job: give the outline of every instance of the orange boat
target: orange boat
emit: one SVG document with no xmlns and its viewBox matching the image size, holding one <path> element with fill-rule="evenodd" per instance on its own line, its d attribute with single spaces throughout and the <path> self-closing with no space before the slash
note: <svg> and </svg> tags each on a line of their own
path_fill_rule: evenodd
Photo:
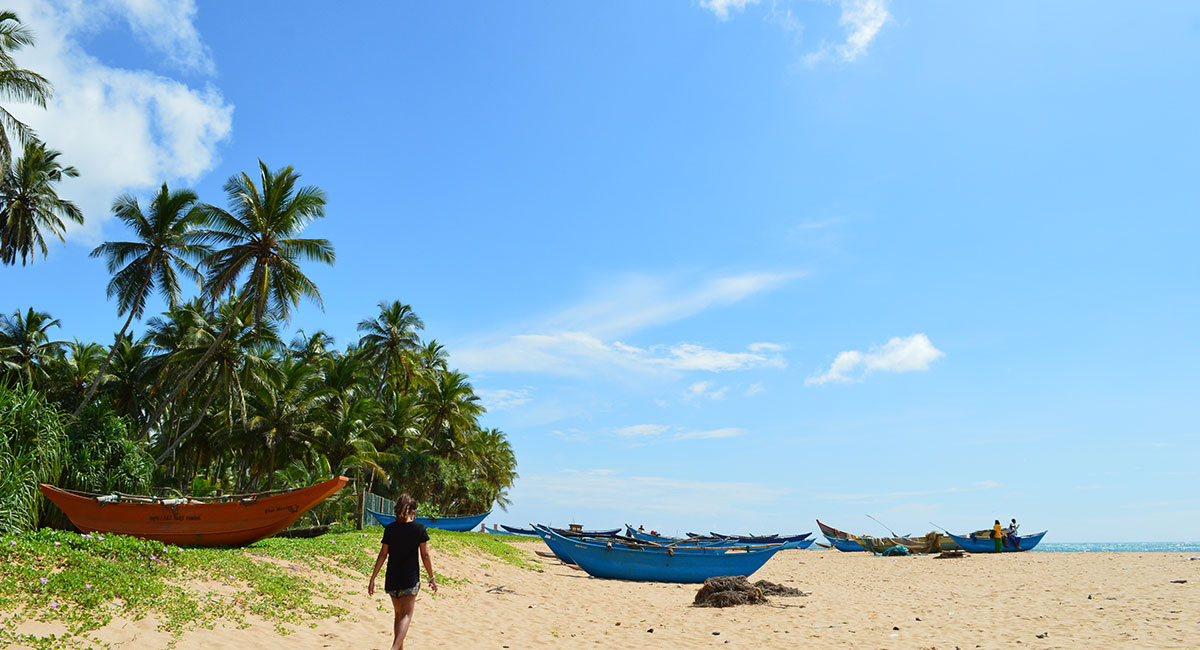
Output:
<svg viewBox="0 0 1200 650">
<path fill-rule="evenodd" d="M 312 508 L 344 487 L 350 479 L 338 477 L 309 487 L 263 494 L 226 497 L 202 498 L 192 497 L 164 498 L 121 495 L 97 495 L 65 490 L 46 484 L 40 484 L 42 494 L 56 504 L 80 531 L 121 534 L 183 546 L 238 546 L 253 543 L 286 529 Z"/>
</svg>

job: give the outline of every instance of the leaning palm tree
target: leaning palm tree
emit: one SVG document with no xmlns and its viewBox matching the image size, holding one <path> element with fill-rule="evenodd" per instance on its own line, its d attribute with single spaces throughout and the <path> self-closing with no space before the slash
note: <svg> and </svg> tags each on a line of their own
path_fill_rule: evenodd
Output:
<svg viewBox="0 0 1200 650">
<path fill-rule="evenodd" d="M 413 376 L 411 364 L 408 360 L 421 345 L 418 332 L 424 328 L 424 323 L 416 314 L 412 306 L 397 301 L 379 303 L 380 314 L 373 319 L 364 319 L 357 326 L 358 331 L 363 333 L 359 343 L 372 361 L 382 365 L 382 379 L 379 390 L 381 394 L 391 381 L 397 388 L 397 392 L 405 394 L 410 390 Z M 392 380 L 392 373 L 398 366 L 403 372 L 403 384 Z"/>
<path fill-rule="evenodd" d="M 169 306 L 176 306 L 180 297 L 179 275 L 183 274 L 199 284 L 202 276 L 188 258 L 199 259 L 212 251 L 198 241 L 198 225 L 203 221 L 203 213 L 196 207 L 197 197 L 193 191 L 186 189 L 171 192 L 165 182 L 151 203 L 149 214 L 144 214 L 135 196 L 125 194 L 115 200 L 112 207 L 113 214 L 134 232 L 135 241 L 111 241 L 103 243 L 91 252 L 90 257 L 105 257 L 111 278 L 107 288 L 107 297 L 117 296 L 119 314 L 129 313 L 96 377 L 101 380 L 134 318 L 140 318 L 144 311 L 147 298 L 157 291 L 165 297 Z M 81 409 L 89 402 L 99 386 L 100 380 L 92 383 L 73 415 L 77 417 Z"/>
<path fill-rule="evenodd" d="M 230 209 L 225 210 L 209 205 L 202 206 L 210 228 L 202 234 L 207 243 L 224 246 L 204 259 L 208 272 L 204 291 L 212 302 L 227 293 L 237 305 L 248 307 L 253 317 L 252 325 L 256 329 L 266 315 L 286 322 L 301 299 L 305 296 L 323 308 L 321 296 L 315 283 L 301 271 L 301 261 L 316 261 L 332 265 L 337 257 L 329 240 L 297 237 L 316 218 L 324 217 L 326 200 L 322 190 L 314 186 L 296 187 L 299 176 L 290 166 L 272 172 L 260 159 L 260 186 L 245 172 L 232 176 L 224 185 Z M 147 422 L 146 429 L 153 427 L 169 404 L 180 394 L 229 333 L 224 329 L 207 352 L 179 382 Z"/>
<path fill-rule="evenodd" d="M 17 15 L 10 11 L 1 11 L 0 16 L 0 98 L 22 102 L 31 102 L 43 108 L 52 92 L 51 84 L 42 76 L 28 70 L 18 68 L 11 53 L 24 47 L 34 45 L 33 34 L 21 22 Z M 0 174 L 7 171 L 12 159 L 12 149 L 10 133 L 22 144 L 28 144 L 35 138 L 32 129 L 14 117 L 8 110 L 0 106 Z"/>
<path fill-rule="evenodd" d="M 80 174 L 74 167 L 62 165 L 58 160 L 61 153 L 47 148 L 40 141 L 31 141 L 25 147 L 23 155 L 12 168 L 4 173 L 2 180 L 2 195 L 0 199 L 0 262 L 12 266 L 19 257 L 23 266 L 35 259 L 35 248 L 40 250 L 44 258 L 48 253 L 44 233 L 52 234 L 63 242 L 66 225 L 62 219 L 82 224 L 84 220 L 82 212 L 73 202 L 60 198 L 55 187 L 65 177 L 76 177 Z"/>
<path fill-rule="evenodd" d="M 32 385 L 35 376 L 42 378 L 46 376 L 45 367 L 53 361 L 64 343 L 60 341 L 51 341 L 48 332 L 51 327 L 60 327 L 60 321 L 51 317 L 48 313 L 35 311 L 31 306 L 23 315 L 19 309 L 11 315 L 0 315 L 0 346 L 9 349 L 8 361 L 18 367 L 24 380 Z"/>
</svg>

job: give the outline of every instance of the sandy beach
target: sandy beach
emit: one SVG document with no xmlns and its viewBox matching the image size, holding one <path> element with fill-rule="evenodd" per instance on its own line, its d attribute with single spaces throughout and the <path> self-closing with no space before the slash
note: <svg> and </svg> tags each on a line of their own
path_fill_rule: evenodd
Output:
<svg viewBox="0 0 1200 650">
<path fill-rule="evenodd" d="M 450 556 L 433 549 L 435 569 L 456 581 L 436 596 L 422 591 L 406 648 L 652 647 L 657 648 L 762 647 L 930 649 L 1009 648 L 1200 648 L 1200 561 L 1178 553 L 1031 553 L 939 559 L 929 556 L 885 558 L 823 550 L 781 552 L 754 576 L 811 592 L 806 597 L 774 598 L 770 604 L 721 609 L 691 607 L 697 586 L 600 580 L 534 553 L 543 546 L 533 541 L 518 543 L 543 572 L 520 568 L 475 555 Z M 384 595 L 367 596 L 364 583 L 323 575 L 347 595 L 339 604 L 349 610 L 347 618 L 286 627 L 292 632 L 282 635 L 274 624 L 248 617 L 244 627 L 231 624 L 184 632 L 177 648 L 386 648 L 390 642 L 390 608 Z M 137 621 L 117 619 L 93 635 L 114 648 L 145 650 L 167 646 L 171 640 L 151 617 Z M 21 631 L 45 634 L 55 632 L 47 623 L 26 622 Z M 216 589 L 217 585 L 191 584 L 190 590 Z M 312 572 L 305 567 L 290 565 L 291 571 Z"/>
</svg>

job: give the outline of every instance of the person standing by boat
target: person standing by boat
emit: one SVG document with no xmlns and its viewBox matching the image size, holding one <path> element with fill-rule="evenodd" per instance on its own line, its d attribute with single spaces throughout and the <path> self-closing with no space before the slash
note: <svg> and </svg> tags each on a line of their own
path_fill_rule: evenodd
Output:
<svg viewBox="0 0 1200 650">
<path fill-rule="evenodd" d="M 396 520 L 385 528 L 378 557 L 368 585 L 368 594 L 374 596 L 376 578 L 386 559 L 385 591 L 391 598 L 395 614 L 393 650 L 401 650 L 412 619 L 417 595 L 420 589 L 420 568 L 418 564 L 418 554 L 429 577 L 428 584 L 434 594 L 438 591 L 427 546 L 429 538 L 424 525 L 413 521 L 416 514 L 416 501 L 406 493 L 398 498 L 395 505 Z"/>
<path fill-rule="evenodd" d="M 995 520 L 993 528 L 991 532 L 991 537 L 994 541 L 995 546 L 993 551 L 998 553 L 1002 552 L 1003 536 L 1003 530 L 999 521 L 1000 520 Z"/>
</svg>

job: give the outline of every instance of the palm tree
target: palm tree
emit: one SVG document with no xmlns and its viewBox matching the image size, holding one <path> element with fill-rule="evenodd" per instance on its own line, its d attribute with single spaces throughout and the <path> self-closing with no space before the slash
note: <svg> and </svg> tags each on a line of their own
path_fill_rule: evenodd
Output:
<svg viewBox="0 0 1200 650">
<path fill-rule="evenodd" d="M 356 526 L 361 529 L 363 519 L 367 478 L 377 472 L 386 478 L 388 474 L 380 463 L 396 459 L 395 455 L 377 450 L 377 444 L 387 431 L 389 426 L 378 403 L 370 397 L 359 397 L 339 404 L 326 410 L 326 422 L 323 429 L 324 433 L 318 447 L 319 452 L 326 458 L 336 474 L 353 474 L 355 483 L 353 489 L 357 497 Z"/>
<path fill-rule="evenodd" d="M 105 257 L 108 271 L 112 276 L 107 288 L 108 298 L 117 297 L 119 315 L 127 312 L 128 316 L 101 367 L 97 379 L 102 379 L 133 319 L 142 315 L 148 297 L 157 290 L 166 297 L 169 306 L 175 306 L 180 298 L 179 273 L 200 283 L 201 274 L 186 258 L 197 259 L 212 251 L 198 242 L 196 226 L 201 223 L 204 215 L 195 205 L 198 199 L 195 193 L 188 189 L 172 192 L 164 182 L 151 203 L 149 216 L 144 215 L 135 196 L 125 194 L 115 200 L 112 207 L 113 214 L 133 231 L 137 241 L 111 241 L 103 243 L 91 252 L 90 257 Z M 99 384 L 99 380 L 92 384 L 72 416 L 77 417 L 80 411 L 91 399 Z"/>
<path fill-rule="evenodd" d="M 476 426 L 477 418 L 486 411 L 464 374 L 456 372 L 442 372 L 427 386 L 418 405 L 425 425 L 424 433 L 431 445 L 435 455 L 444 458 L 461 457 L 465 452 L 463 445 L 468 435 Z"/>
<path fill-rule="evenodd" d="M 332 265 L 337 257 L 329 240 L 297 237 L 304 228 L 317 218 L 324 217 L 326 200 L 323 191 L 314 186 L 295 187 L 300 176 L 290 166 L 273 172 L 260 159 L 261 193 L 252 176 L 244 172 L 231 177 L 224 185 L 231 211 L 205 205 L 210 228 L 205 234 L 208 241 L 225 246 L 206 259 L 211 270 L 207 283 L 207 294 L 216 297 L 235 290 L 253 310 L 253 322 L 256 327 L 268 311 L 285 322 L 301 298 L 308 298 L 323 308 L 323 303 L 317 286 L 300 269 L 300 260 L 317 261 Z"/>
<path fill-rule="evenodd" d="M 81 210 L 73 203 L 59 197 L 55 185 L 65 177 L 78 177 L 78 172 L 74 167 L 62 165 L 58 160 L 61 153 L 47 148 L 42 142 L 32 141 L 25 146 L 23 157 L 3 175 L 0 214 L 0 262 L 13 266 L 19 256 L 23 266 L 35 259 L 35 248 L 39 248 L 44 257 L 49 254 L 42 231 L 52 234 L 62 241 L 66 226 L 63 219 L 82 224 L 84 220 Z M 0 108 L 0 118 L 6 114 Z"/>
<path fill-rule="evenodd" d="M 28 70 L 17 68 L 11 53 L 24 47 L 34 45 L 33 35 L 21 22 L 15 13 L 3 10 L 0 14 L 0 98 L 34 103 L 43 108 L 52 92 L 51 84 L 44 77 Z M 34 138 L 34 131 L 0 106 L 0 174 L 7 171 L 12 158 L 12 149 L 9 131 L 22 143 L 28 145 Z"/>
<path fill-rule="evenodd" d="M 319 430 L 318 416 L 323 405 L 324 391 L 319 387 L 317 366 L 287 357 L 283 357 L 267 367 L 265 381 L 251 392 L 248 405 L 251 412 L 250 425 L 254 443 L 266 458 L 263 467 L 267 490 L 273 489 L 277 460 L 283 458 L 285 463 L 294 455 L 298 445 L 312 445 Z"/>
<path fill-rule="evenodd" d="M 32 385 L 35 373 L 43 378 L 46 374 L 45 367 L 54 359 L 62 345 L 63 341 L 50 341 L 48 332 L 51 327 L 60 327 L 60 321 L 51 317 L 48 313 L 35 311 L 31 306 L 24 315 L 18 310 L 11 315 L 0 315 L 0 346 L 10 348 L 9 361 L 20 368 L 26 382 Z"/>
<path fill-rule="evenodd" d="M 492 499 L 503 509 L 510 503 L 506 495 L 507 490 L 519 476 L 516 471 L 517 464 L 514 452 L 504 433 L 497 429 L 478 429 L 472 432 L 466 444 L 466 457 L 493 495 Z"/>
<path fill-rule="evenodd" d="M 204 259 L 209 271 L 204 287 L 211 301 L 228 293 L 239 306 L 248 305 L 252 310 L 255 330 L 268 313 L 282 321 L 287 321 L 302 297 L 307 297 L 324 308 L 318 288 L 301 270 L 300 261 L 307 260 L 333 264 L 336 258 L 332 245 L 325 239 L 300 238 L 296 236 L 315 219 L 324 217 L 325 193 L 315 186 L 295 187 L 300 176 L 289 166 L 273 172 L 260 160 L 261 190 L 250 175 L 244 172 L 231 177 L 224 185 L 231 211 L 203 205 L 209 229 L 202 234 L 206 242 L 225 246 Z M 147 430 L 155 425 L 165 409 L 183 390 L 228 334 L 223 330 L 208 351 L 180 381 L 147 422 Z M 247 278 L 238 286 L 243 275 Z"/>
<path fill-rule="evenodd" d="M 90 342 L 84 343 L 77 339 L 66 344 L 66 355 L 57 362 L 54 374 L 61 394 L 59 403 L 63 405 L 74 403 L 87 385 L 97 386 L 102 382 L 101 361 L 105 349 L 98 344 Z"/>
<path fill-rule="evenodd" d="M 391 378 L 393 368 L 398 365 L 404 369 L 404 386 L 397 391 L 406 395 L 412 383 L 412 366 L 407 360 L 409 355 L 421 347 L 418 332 L 424 328 L 424 324 L 410 306 L 397 300 L 390 303 L 379 302 L 380 314 L 373 319 L 365 319 L 358 324 L 357 330 L 364 333 L 360 338 L 360 344 L 367 352 L 371 360 L 381 364 L 383 376 L 379 390 L 381 394 Z"/>
</svg>

